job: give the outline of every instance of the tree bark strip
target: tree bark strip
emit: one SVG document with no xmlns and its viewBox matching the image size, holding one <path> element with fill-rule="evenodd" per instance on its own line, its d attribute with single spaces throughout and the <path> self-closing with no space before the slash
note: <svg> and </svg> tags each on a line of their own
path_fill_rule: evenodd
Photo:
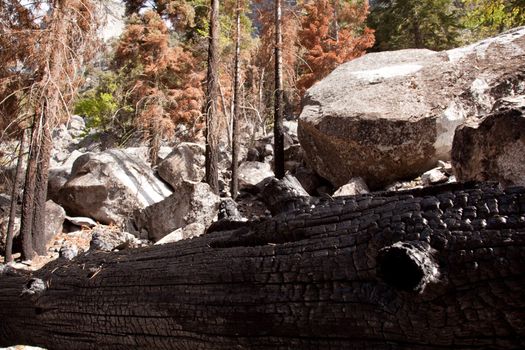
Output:
<svg viewBox="0 0 525 350">
<path fill-rule="evenodd" d="M 206 108 L 206 129 L 205 134 L 206 140 L 205 159 L 205 173 L 206 181 L 210 186 L 214 193 L 219 193 L 218 174 L 218 140 L 219 136 L 218 123 L 218 107 L 217 109 L 218 89 L 219 51 L 219 37 L 220 33 L 219 24 L 219 0 L 211 0 L 210 17 L 210 32 L 208 54 L 207 85 Z"/>
<path fill-rule="evenodd" d="M 282 11 L 281 0 L 275 0 L 275 65 L 274 111 L 274 171 L 277 178 L 281 179 L 285 176 L 284 159 L 284 144 L 283 121 L 283 101 L 284 95 L 283 88 L 282 65 Z"/>
<path fill-rule="evenodd" d="M 35 253 L 39 255 L 47 255 L 46 245 L 47 241 L 45 236 L 46 230 L 44 229 L 46 226 L 46 207 L 48 180 L 50 158 L 52 149 L 53 148 L 50 121 L 47 116 L 47 110 L 42 117 L 42 135 L 40 143 L 40 150 L 37 162 L 37 166 L 35 190 L 32 227 L 31 231 L 32 235 L 32 243 Z"/>
<path fill-rule="evenodd" d="M 33 241 L 32 234 L 34 210 L 36 183 L 36 179 L 40 149 L 40 140 L 42 132 L 42 119 L 40 115 L 35 115 L 32 127 L 32 132 L 29 146 L 28 161 L 25 176 L 24 189 L 22 203 L 21 223 L 20 232 L 22 243 L 22 260 L 29 260 L 33 258 L 35 254 L 33 247 Z"/>
<path fill-rule="evenodd" d="M 420 191 L 339 198 L 319 205 L 228 231 L 212 232 L 200 237 L 167 245 L 113 253 L 89 252 L 71 261 L 58 260 L 29 276 L 4 269 L 0 273 L 0 347 L 23 343 L 54 349 L 417 349 L 523 349 L 525 344 L 525 188 L 513 188 L 504 191 L 496 187 L 475 187 L 443 188 L 441 192 Z"/>
</svg>

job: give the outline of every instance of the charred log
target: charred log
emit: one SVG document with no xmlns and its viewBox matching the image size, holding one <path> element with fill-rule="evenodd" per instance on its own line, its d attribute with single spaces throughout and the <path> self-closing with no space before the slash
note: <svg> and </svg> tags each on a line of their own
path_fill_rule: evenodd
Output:
<svg viewBox="0 0 525 350">
<path fill-rule="evenodd" d="M 272 219 L 167 245 L 113 253 L 89 252 L 70 261 L 54 261 L 31 275 L 21 275 L 4 268 L 0 272 L 0 346 L 23 343 L 57 349 L 338 349 L 519 349 L 525 348 L 525 188 L 472 187 L 449 189 L 437 193 L 411 192 L 337 198 L 323 204 L 280 215 Z"/>
</svg>

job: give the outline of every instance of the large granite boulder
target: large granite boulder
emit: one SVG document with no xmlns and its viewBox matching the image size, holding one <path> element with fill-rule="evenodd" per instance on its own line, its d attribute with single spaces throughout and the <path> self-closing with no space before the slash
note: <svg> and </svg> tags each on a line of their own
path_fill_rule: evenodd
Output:
<svg viewBox="0 0 525 350">
<path fill-rule="evenodd" d="M 132 157 L 120 150 L 113 149 L 99 153 L 86 153 L 77 158 L 73 165 L 71 175 L 68 180 L 59 191 L 58 200 L 70 215 L 85 216 L 90 217 L 103 224 L 123 224 L 132 214 L 135 210 L 144 208 L 162 200 L 170 195 L 171 191 L 160 179 L 156 178 L 150 167 L 142 160 Z"/>
<path fill-rule="evenodd" d="M 135 212 L 134 219 L 135 227 L 138 231 L 141 238 L 146 238 L 156 242 L 168 234 L 180 228 L 188 225 L 192 223 L 199 223 L 207 227 L 217 218 L 220 202 L 220 197 L 212 192 L 208 184 L 204 183 L 197 183 L 183 182 L 174 189 L 174 193 L 165 199 L 142 210 Z"/>
<path fill-rule="evenodd" d="M 455 128 L 469 118 L 491 110 L 495 100 L 505 96 L 524 93 L 523 72 L 525 68 L 525 27 L 521 27 L 498 36 L 463 48 L 440 52 L 421 49 L 415 49 L 369 54 L 342 65 L 307 91 L 298 128 L 299 138 L 306 154 L 308 163 L 320 175 L 338 187 L 347 183 L 350 178 L 361 176 L 371 189 L 377 189 L 400 179 L 412 178 L 434 167 L 438 160 L 449 160 Z"/>
<path fill-rule="evenodd" d="M 195 182 L 199 182 L 204 178 L 205 172 L 205 148 L 200 144 L 184 142 L 175 147 L 171 153 L 158 165 L 157 170 L 159 176 L 174 188 L 178 187 L 183 181 Z"/>
<path fill-rule="evenodd" d="M 458 180 L 463 181 L 475 180 L 482 181 L 492 180 L 500 182 L 505 185 L 516 185 L 525 186 L 525 108 L 505 110 L 488 115 L 479 121 L 466 124 L 457 129 L 454 139 L 452 151 L 452 165 Z"/>
</svg>

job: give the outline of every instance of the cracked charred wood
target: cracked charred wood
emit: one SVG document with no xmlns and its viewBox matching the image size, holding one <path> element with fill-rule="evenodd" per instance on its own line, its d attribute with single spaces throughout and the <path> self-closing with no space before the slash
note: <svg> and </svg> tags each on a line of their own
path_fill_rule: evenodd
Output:
<svg viewBox="0 0 525 350">
<path fill-rule="evenodd" d="M 70 261 L 58 260 L 31 274 L 24 275 L 6 268 L 0 269 L 0 345 L 27 344 L 56 349 L 396 349 L 524 349 L 525 343 L 525 188 L 460 187 L 436 190 L 368 195 L 342 198 L 228 231 L 212 232 L 200 237 L 172 244 L 113 253 L 89 252 Z"/>
<path fill-rule="evenodd" d="M 273 215 L 295 210 L 310 206 L 312 204 L 316 204 L 317 200 L 315 197 L 311 197 L 302 186 L 300 182 L 294 177 L 290 175 L 286 175 L 281 179 L 273 178 L 268 181 L 264 186 L 261 194 L 261 198 Z"/>
</svg>

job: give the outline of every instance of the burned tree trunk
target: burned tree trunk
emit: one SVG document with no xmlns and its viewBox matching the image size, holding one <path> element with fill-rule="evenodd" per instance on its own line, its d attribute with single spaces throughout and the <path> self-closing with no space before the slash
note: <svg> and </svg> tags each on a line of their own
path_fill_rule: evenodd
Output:
<svg viewBox="0 0 525 350">
<path fill-rule="evenodd" d="M 525 188 L 504 189 L 472 187 L 438 192 L 411 192 L 341 198 L 230 231 L 212 232 L 201 237 L 169 245 L 114 253 L 90 252 L 71 261 L 55 261 L 30 276 L 4 270 L 0 278 L 0 346 L 23 343 L 58 349 L 400 349 L 522 349 L 525 345 Z"/>
</svg>

